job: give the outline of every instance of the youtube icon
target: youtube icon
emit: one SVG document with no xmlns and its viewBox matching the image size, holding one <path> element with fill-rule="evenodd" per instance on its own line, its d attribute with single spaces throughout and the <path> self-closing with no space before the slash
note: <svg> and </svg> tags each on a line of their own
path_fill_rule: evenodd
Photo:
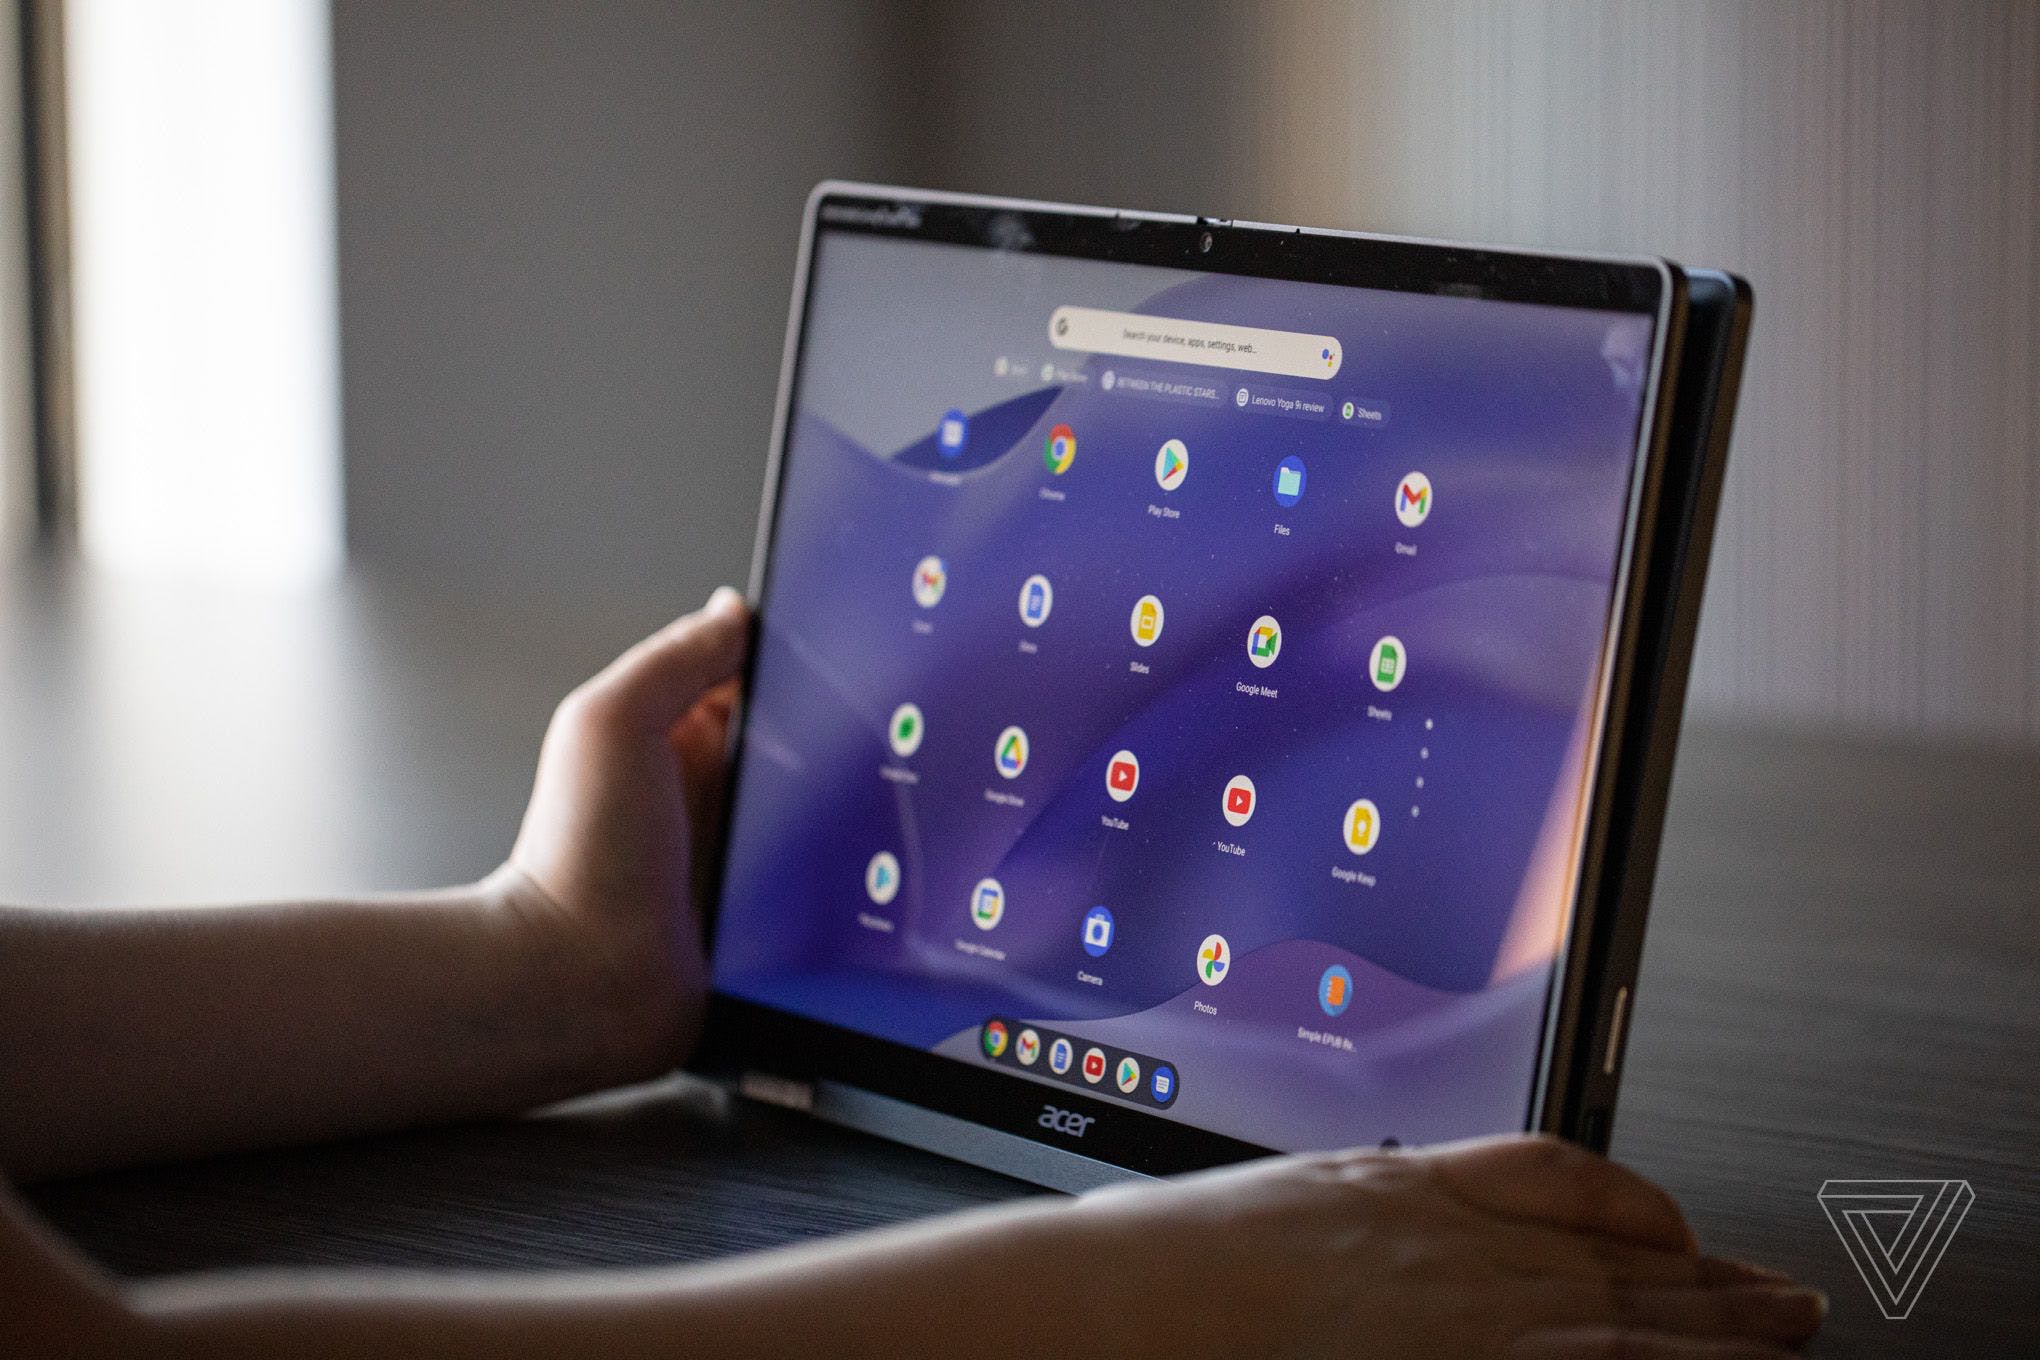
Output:
<svg viewBox="0 0 2040 1360">
<path fill-rule="evenodd" d="M 1137 757 L 1129 750 L 1119 750 L 1108 763 L 1107 778 L 1107 792 L 1114 801 L 1125 802 L 1132 798 L 1139 784 L 1140 766 Z"/>
<path fill-rule="evenodd" d="M 1232 827 L 1244 826 L 1252 816 L 1256 806 L 1257 794 L 1253 781 L 1247 775 L 1236 775 L 1225 786 L 1222 808 L 1226 820 Z"/>
<path fill-rule="evenodd" d="M 1082 1073 L 1085 1080 L 1093 1085 L 1102 1081 L 1106 1072 L 1106 1056 L 1101 1049 L 1094 1047 L 1087 1050 L 1083 1058 Z"/>
</svg>

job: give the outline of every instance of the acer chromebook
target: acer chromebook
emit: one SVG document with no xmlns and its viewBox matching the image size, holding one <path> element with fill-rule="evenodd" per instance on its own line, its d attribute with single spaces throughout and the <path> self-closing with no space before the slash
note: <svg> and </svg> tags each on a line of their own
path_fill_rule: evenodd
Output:
<svg viewBox="0 0 2040 1360">
<path fill-rule="evenodd" d="M 803 239 L 751 595 L 757 611 L 712 928 L 713 1000 L 701 1067 L 767 1099 L 1039 1182 L 1070 1189 L 1263 1154 L 1543 1129 L 1605 1146 L 1749 310 L 1741 281 L 1648 259 L 1571 256 L 831 183 L 812 197 Z"/>
</svg>

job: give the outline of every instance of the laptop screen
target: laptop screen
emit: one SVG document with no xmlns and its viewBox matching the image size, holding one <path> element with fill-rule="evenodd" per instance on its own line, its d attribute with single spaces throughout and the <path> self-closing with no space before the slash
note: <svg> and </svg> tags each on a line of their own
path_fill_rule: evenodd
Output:
<svg viewBox="0 0 2040 1360">
<path fill-rule="evenodd" d="M 1654 313 L 1254 277 L 830 229 L 825 213 L 813 247 L 712 960 L 717 991 L 747 1002 L 1278 1150 L 1432 1140 L 1524 1128 L 1576 883 L 1654 336 Z"/>
</svg>

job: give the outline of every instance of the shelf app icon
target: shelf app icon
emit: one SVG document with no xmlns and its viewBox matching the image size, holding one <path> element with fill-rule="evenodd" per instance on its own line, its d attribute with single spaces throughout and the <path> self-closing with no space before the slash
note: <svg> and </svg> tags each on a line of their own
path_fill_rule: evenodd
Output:
<svg viewBox="0 0 2040 1360">
<path fill-rule="evenodd" d="M 1352 999 L 1353 980 L 1349 970 L 1343 966 L 1334 964 L 1326 969 L 1321 976 L 1318 986 L 1318 999 L 1321 1009 L 1329 1016 L 1337 1016 L 1347 1009 Z"/>
<path fill-rule="evenodd" d="M 1151 1094 L 1156 1103 L 1166 1105 L 1173 1100 L 1176 1088 L 1176 1077 L 1172 1068 L 1166 1064 L 1158 1066 L 1153 1072 L 1151 1079 Z"/>
<path fill-rule="evenodd" d="M 1347 809 L 1342 828 L 1343 839 L 1349 851 L 1356 855 L 1364 855 L 1374 848 L 1380 835 L 1381 825 L 1379 810 L 1371 800 L 1363 798 L 1355 801 Z"/>
<path fill-rule="evenodd" d="M 1101 1048 L 1092 1047 L 1085 1052 L 1082 1062 L 1082 1074 L 1086 1082 L 1095 1085 L 1102 1081 L 1106 1074 L 1107 1064 L 1106 1056 Z"/>
<path fill-rule="evenodd" d="M 1256 807 L 1257 795 L 1255 785 L 1249 776 L 1242 774 L 1233 777 L 1225 786 L 1222 807 L 1222 811 L 1226 821 L 1233 827 L 1244 826 L 1251 818 Z"/>
<path fill-rule="evenodd" d="M 904 702 L 893 711 L 888 728 L 888 740 L 894 754 L 901 759 L 910 758 L 918 749 L 924 737 L 924 721 L 922 711 L 912 702 Z"/>
<path fill-rule="evenodd" d="M 938 426 L 937 435 L 938 446 L 942 457 L 951 460 L 961 457 L 967 447 L 968 437 L 968 420 L 966 414 L 959 409 L 951 409 L 944 414 Z"/>
<path fill-rule="evenodd" d="M 989 931 L 998 925 L 1002 918 L 1006 907 L 1006 892 L 998 879 L 987 877 L 979 882 L 973 890 L 971 901 L 971 917 L 975 925 L 982 931 Z"/>
<path fill-rule="evenodd" d="M 930 555 L 920 560 L 915 569 L 913 579 L 913 594 L 918 604 L 924 608 L 933 608 L 941 600 L 946 589 L 947 578 L 945 564 L 940 556 Z"/>
<path fill-rule="evenodd" d="M 1051 429 L 1044 443 L 1044 461 L 1047 468 L 1052 474 L 1059 476 L 1066 472 L 1073 463 L 1076 452 L 1076 440 L 1071 427 L 1066 424 L 1058 424 Z"/>
<path fill-rule="evenodd" d="M 1286 508 L 1296 505 L 1303 496 L 1306 478 L 1306 468 L 1302 459 L 1295 456 L 1284 457 L 1275 470 L 1273 494 L 1278 504 Z"/>
<path fill-rule="evenodd" d="M 1432 487 L 1427 475 L 1413 470 L 1400 481 L 1395 497 L 1395 508 L 1398 519 L 1406 527 L 1416 528 L 1425 521 L 1433 506 Z"/>
<path fill-rule="evenodd" d="M 1083 923 L 1082 942 L 1085 952 L 1092 957 L 1101 957 L 1109 951 L 1113 940 L 1115 926 L 1113 916 L 1109 909 L 1101 905 L 1093 908 L 1087 914 Z"/>
<path fill-rule="evenodd" d="M 1008 780 L 1016 778 L 1025 770 L 1029 757 L 1029 745 L 1027 734 L 1019 726 L 1009 726 L 1000 733 L 995 746 L 995 765 L 1000 775 Z"/>
<path fill-rule="evenodd" d="M 982 1046 L 987 1057 L 995 1059 L 1004 1053 L 1008 1044 L 1009 1031 L 1003 1021 L 992 1020 L 986 1023 L 982 1032 Z"/>
<path fill-rule="evenodd" d="M 1115 1083 L 1121 1092 L 1130 1095 L 1140 1086 L 1141 1070 L 1138 1061 L 1130 1055 L 1121 1058 L 1115 1070 Z"/>
<path fill-rule="evenodd" d="M 1021 619 L 1029 628 L 1038 628 L 1047 620 L 1053 604 L 1053 588 L 1047 576 L 1038 573 L 1027 578 L 1022 586 L 1018 606 Z"/>
<path fill-rule="evenodd" d="M 1187 475 L 1188 461 L 1188 449 L 1182 440 L 1172 438 L 1163 444 L 1157 454 L 1154 467 L 1154 472 L 1157 483 L 1164 491 L 1172 491 L 1180 487 Z"/>
<path fill-rule="evenodd" d="M 1122 749 L 1115 754 L 1108 763 L 1106 786 L 1108 794 L 1115 802 L 1125 802 L 1131 799 L 1137 790 L 1140 777 L 1140 766 L 1137 756 L 1129 750 Z"/>
<path fill-rule="evenodd" d="M 1147 647 L 1154 645 L 1161 635 L 1165 619 L 1165 613 L 1161 602 L 1157 596 L 1150 594 L 1141 597 L 1136 603 L 1130 618 L 1130 630 L 1137 645 Z"/>
<path fill-rule="evenodd" d="M 1391 635 L 1380 638 L 1372 649 L 1369 664 L 1369 677 L 1374 686 L 1382 692 L 1391 692 L 1401 683 L 1407 662 L 1406 652 L 1400 639 Z"/>
<path fill-rule="evenodd" d="M 1274 664 L 1281 650 L 1282 634 L 1278 621 L 1272 615 L 1262 615 L 1256 619 L 1250 628 L 1247 646 L 1249 659 L 1255 667 L 1264 669 Z"/>
<path fill-rule="evenodd" d="M 1069 1039 L 1057 1037 L 1050 1045 L 1048 1061 L 1051 1072 L 1057 1075 L 1064 1075 L 1070 1070 L 1074 1059 L 1074 1049 Z"/>
<path fill-rule="evenodd" d="M 1196 957 L 1196 970 L 1199 980 L 1208 986 L 1218 986 L 1228 974 L 1232 961 L 1232 949 L 1222 935 L 1214 933 L 1207 936 L 1200 945 Z"/>
<path fill-rule="evenodd" d="M 1041 1056 L 1041 1046 L 1039 1034 L 1031 1028 L 1021 1030 L 1014 1040 L 1015 1055 L 1022 1066 L 1033 1066 Z"/>
<path fill-rule="evenodd" d="M 868 863 L 865 875 L 865 888 L 870 899 L 876 906 L 887 906 L 895 897 L 900 885 L 901 875 L 899 863 L 895 855 L 888 851 L 880 851 L 875 854 Z"/>
</svg>

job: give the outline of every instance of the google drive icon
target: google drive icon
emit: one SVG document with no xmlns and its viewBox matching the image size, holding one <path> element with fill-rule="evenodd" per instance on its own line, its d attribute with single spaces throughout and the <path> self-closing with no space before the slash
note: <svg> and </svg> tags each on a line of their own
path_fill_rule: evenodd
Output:
<svg viewBox="0 0 2040 1360">
<path fill-rule="evenodd" d="M 995 764 L 999 774 L 1006 779 L 1017 778 L 1025 769 L 1030 753 L 1028 737 L 1024 730 L 1017 726 L 1009 726 L 1000 733 L 995 746 Z"/>
</svg>

